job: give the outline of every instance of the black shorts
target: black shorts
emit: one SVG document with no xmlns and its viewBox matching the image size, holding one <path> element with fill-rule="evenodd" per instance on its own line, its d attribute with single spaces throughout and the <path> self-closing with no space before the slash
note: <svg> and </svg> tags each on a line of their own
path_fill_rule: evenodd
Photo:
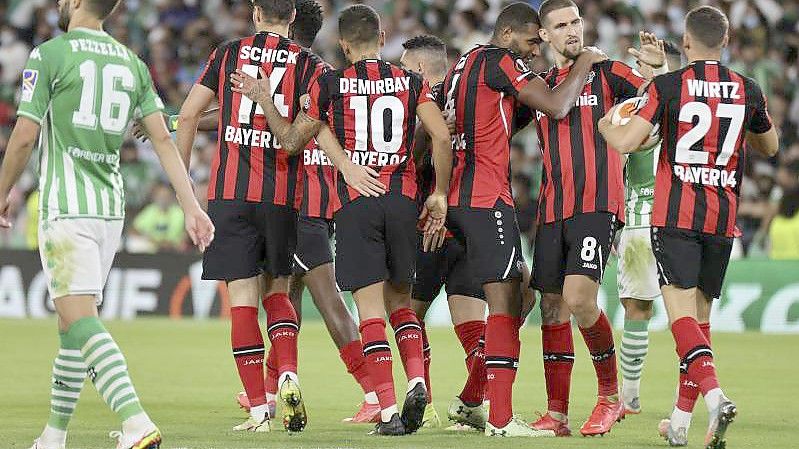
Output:
<svg viewBox="0 0 799 449">
<path fill-rule="evenodd" d="M 295 251 L 293 255 L 293 271 L 295 275 L 303 275 L 317 267 L 329 263 L 333 263 L 333 254 L 331 248 L 331 239 L 334 233 L 334 225 L 332 220 L 321 218 L 302 216 L 298 216 L 297 233 L 297 242 Z"/>
<path fill-rule="evenodd" d="M 336 235 L 336 254 L 335 258 L 337 283 L 342 291 L 354 291 L 381 281 L 389 280 L 396 284 L 410 284 L 413 279 L 417 245 L 417 235 L 416 231 L 417 209 L 414 201 L 400 194 L 387 194 L 379 197 L 360 197 L 345 205 L 335 213 Z"/>
<path fill-rule="evenodd" d="M 448 214 L 448 227 L 466 248 L 467 261 L 474 282 L 480 285 L 512 279 L 521 279 L 523 261 L 520 236 L 514 208 L 498 200 L 493 208 L 479 208 L 457 207 L 450 208 Z"/>
<path fill-rule="evenodd" d="M 651 239 L 653 252 L 657 263 L 659 281 L 660 285 L 672 285 L 686 289 L 697 287 L 709 298 L 716 299 L 720 297 L 723 282 L 729 261 L 733 243 L 733 239 L 729 237 L 707 234 L 695 231 L 668 227 L 653 227 L 651 229 Z"/>
<path fill-rule="evenodd" d="M 447 238 L 442 247 L 435 251 L 429 252 L 422 251 L 420 242 L 416 260 L 416 270 L 412 294 L 413 299 L 426 302 L 432 302 L 438 295 L 442 286 L 446 286 L 447 296 L 458 295 L 482 299 L 486 299 L 481 284 L 476 282 L 469 268 L 465 249 L 462 243 L 454 238 Z"/>
<path fill-rule="evenodd" d="M 616 232 L 623 226 L 612 213 L 605 212 L 595 212 L 591 213 L 579 214 L 565 220 L 539 224 L 536 233 L 531 281 L 529 286 L 543 293 L 561 293 L 566 275 L 585 275 L 601 283 Z"/>
<path fill-rule="evenodd" d="M 297 213 L 292 207 L 275 205 L 270 203 L 258 203 L 235 200 L 215 200 L 208 203 L 208 214 L 215 227 L 215 238 L 205 251 L 203 257 L 203 272 L 202 279 L 231 281 L 253 277 L 265 273 L 273 277 L 287 276 L 291 275 L 291 260 L 296 246 L 296 235 Z"/>
</svg>

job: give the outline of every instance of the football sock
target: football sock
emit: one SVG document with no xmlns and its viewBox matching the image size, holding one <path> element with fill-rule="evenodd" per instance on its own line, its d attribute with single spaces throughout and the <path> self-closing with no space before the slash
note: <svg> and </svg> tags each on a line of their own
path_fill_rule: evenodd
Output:
<svg viewBox="0 0 799 449">
<path fill-rule="evenodd" d="M 265 407 L 260 407 L 266 404 L 263 368 L 263 362 L 265 349 L 258 318 L 258 307 L 241 306 L 231 307 L 231 339 L 234 357 L 238 372 L 251 406 L 250 411 L 251 417 L 258 422 L 263 421 Z"/>
<path fill-rule="evenodd" d="M 713 410 L 718 404 L 718 399 L 721 395 L 713 361 L 713 354 L 708 341 L 701 329 L 698 322 L 693 317 L 684 317 L 675 321 L 671 327 L 675 339 L 677 353 L 681 361 L 681 369 L 687 376 L 687 380 L 697 385 L 702 394 L 706 396 L 706 403 L 709 410 Z"/>
<path fill-rule="evenodd" d="M 408 381 L 425 378 L 425 373 L 423 357 L 423 343 L 422 328 L 420 325 L 415 313 L 409 308 L 402 308 L 392 313 L 389 318 L 391 325 L 394 330 L 395 339 Z"/>
<path fill-rule="evenodd" d="M 118 346 L 97 317 L 87 317 L 74 322 L 67 331 L 66 336 L 74 347 L 80 347 L 80 351 L 87 368 L 88 375 L 106 404 L 118 415 L 123 422 L 123 430 L 127 430 L 124 422 L 135 417 L 141 422 L 148 425 L 153 425 L 143 410 L 130 378 L 125 360 Z"/>
<path fill-rule="evenodd" d="M 645 358 L 648 352 L 648 328 L 649 320 L 628 320 L 626 319 L 624 323 L 624 330 L 621 343 L 620 354 L 620 366 L 623 378 L 622 389 L 622 396 L 626 402 L 640 397 L 640 380 Z"/>
<path fill-rule="evenodd" d="M 87 366 L 84 362 L 80 349 L 66 333 L 60 332 L 60 347 L 53 365 L 51 395 L 51 406 L 50 415 L 47 426 L 41 436 L 42 443 L 46 446 L 60 446 L 65 444 L 67 428 L 76 406 L 87 375 Z"/>
<path fill-rule="evenodd" d="M 265 372 L 266 376 L 264 381 L 265 383 L 266 399 L 268 403 L 275 400 L 277 392 L 278 376 L 276 354 L 275 356 L 274 346 L 270 346 L 265 364 L 266 368 Z"/>
<path fill-rule="evenodd" d="M 612 329 L 610 322 L 604 312 L 600 312 L 600 316 L 595 324 L 588 328 L 579 328 L 582 334 L 592 358 L 598 380 L 598 395 L 601 396 L 612 398 L 618 395 L 618 387 L 616 359 Z"/>
<path fill-rule="evenodd" d="M 363 353 L 363 347 L 360 340 L 357 339 L 352 341 L 340 349 L 339 354 L 348 371 L 360 386 L 365 394 L 373 392 L 373 389 L 369 377 L 365 359 Z"/>
<path fill-rule="evenodd" d="M 488 381 L 487 388 L 487 398 L 490 402 L 489 413 L 489 422 L 497 428 L 505 427 L 512 417 L 512 390 L 516 375 L 520 347 L 518 319 L 507 315 L 494 314 L 488 316 L 486 327 L 486 335 L 485 362 Z"/>
<path fill-rule="evenodd" d="M 679 378 L 678 393 L 676 408 L 689 414 L 689 420 L 700 392 L 698 385 L 688 380 L 688 374 L 681 369 Z M 699 323 L 700 330 L 710 344 L 711 341 L 710 334 L 710 325 L 709 321 L 704 323 Z"/>
<path fill-rule="evenodd" d="M 479 405 L 483 402 L 485 389 L 486 379 L 484 343 L 485 322 L 480 320 L 465 322 L 455 326 L 455 332 L 463 347 L 466 354 L 465 361 L 468 373 L 466 382 L 461 392 L 458 396 L 467 406 L 475 406 Z"/>
<path fill-rule="evenodd" d="M 361 321 L 359 328 L 368 372 L 381 408 L 381 414 L 397 410 L 392 370 L 393 364 L 391 350 L 387 340 L 385 330 L 386 324 L 383 318 L 373 318 Z M 389 421 L 393 413 L 383 416 L 383 421 Z"/>
<path fill-rule="evenodd" d="M 297 341 L 299 329 L 296 313 L 286 293 L 275 293 L 264 299 L 263 304 L 267 317 L 267 332 L 271 344 L 274 349 L 279 377 L 284 378 L 283 373 L 293 373 L 292 379 L 296 378 L 297 368 Z"/>
<path fill-rule="evenodd" d="M 423 349 L 424 379 L 427 391 L 427 397 L 428 403 L 432 403 L 432 392 L 430 378 L 431 350 L 426 332 L 425 322 L 420 320 Z"/>
<path fill-rule="evenodd" d="M 568 321 L 564 323 L 548 325 L 542 325 L 543 359 L 548 402 L 547 409 L 551 414 L 558 414 L 565 418 L 568 414 L 571 377 L 575 356 L 571 323 Z"/>
</svg>

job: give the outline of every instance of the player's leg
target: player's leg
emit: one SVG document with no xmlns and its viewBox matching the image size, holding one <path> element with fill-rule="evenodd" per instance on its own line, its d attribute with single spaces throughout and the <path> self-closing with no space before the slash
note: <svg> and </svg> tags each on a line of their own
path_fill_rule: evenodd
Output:
<svg viewBox="0 0 799 449">
<path fill-rule="evenodd" d="M 539 430 L 552 430 L 559 436 L 571 436 L 571 431 L 568 425 L 568 410 L 572 370 L 574 362 L 574 345 L 570 319 L 571 314 L 561 294 L 564 280 L 566 255 L 563 243 L 563 222 L 539 224 L 536 236 L 531 285 L 535 289 L 541 292 L 540 306 L 542 318 L 542 348 L 547 397 L 547 413 L 531 424 L 532 428 Z"/>
<path fill-rule="evenodd" d="M 432 303 L 428 301 L 422 301 L 415 299 L 412 296 L 410 303 L 410 307 L 418 318 L 421 328 L 423 352 L 424 378 L 428 396 L 427 398 L 428 404 L 432 404 L 432 391 L 430 379 L 431 347 L 427 336 L 424 318 Z"/>
<path fill-rule="evenodd" d="M 465 362 L 467 370 L 467 378 L 463 388 L 450 405 L 448 409 L 448 416 L 451 421 L 484 431 L 487 419 L 487 413 L 483 403 L 485 396 L 487 378 L 485 362 L 485 344 L 484 340 L 485 330 L 486 302 L 481 287 L 476 293 L 472 293 L 468 296 L 454 292 L 465 292 L 465 289 L 458 289 L 457 284 L 453 283 L 451 288 L 449 283 L 447 289 L 454 293 L 448 296 L 448 303 L 455 332 L 465 352 Z M 454 279 L 451 272 L 449 279 Z"/>
<path fill-rule="evenodd" d="M 612 327 L 608 318 L 598 307 L 597 298 L 599 287 L 610 252 L 616 229 L 616 217 L 608 213 L 591 213 L 577 215 L 563 222 L 565 241 L 568 251 L 563 292 L 563 297 L 578 325 L 592 358 L 598 382 L 598 399 L 593 411 L 581 428 L 581 434 L 587 436 L 600 435 L 608 432 L 621 416 L 623 411 L 623 404 L 619 401 L 618 392 L 617 366 Z"/>
</svg>

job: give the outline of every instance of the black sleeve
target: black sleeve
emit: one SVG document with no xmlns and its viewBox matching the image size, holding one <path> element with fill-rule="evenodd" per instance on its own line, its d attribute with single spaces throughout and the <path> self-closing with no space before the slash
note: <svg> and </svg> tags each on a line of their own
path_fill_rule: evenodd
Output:
<svg viewBox="0 0 799 449">
<path fill-rule="evenodd" d="M 527 106 L 520 104 L 516 111 L 516 116 L 515 114 L 512 132 L 515 133 L 525 128 L 532 122 L 535 117 L 535 111 Z"/>
<path fill-rule="evenodd" d="M 762 134 L 767 132 L 773 127 L 772 122 L 768 111 L 766 98 L 758 84 L 752 80 L 747 79 L 746 82 L 747 95 L 753 108 L 753 115 L 749 122 L 747 129 L 751 132 L 757 134 Z"/>
<path fill-rule="evenodd" d="M 221 66 L 221 62 L 226 52 L 226 49 L 220 46 L 213 51 L 210 56 L 204 70 L 197 81 L 197 84 L 200 84 L 216 92 L 218 91 L 220 72 Z"/>
<path fill-rule="evenodd" d="M 511 52 L 496 49 L 494 50 L 486 50 L 485 55 L 484 77 L 486 85 L 497 92 L 502 92 L 508 95 L 517 96 L 519 91 L 523 89 L 527 84 L 535 75 L 526 65 L 523 60 Z"/>
</svg>

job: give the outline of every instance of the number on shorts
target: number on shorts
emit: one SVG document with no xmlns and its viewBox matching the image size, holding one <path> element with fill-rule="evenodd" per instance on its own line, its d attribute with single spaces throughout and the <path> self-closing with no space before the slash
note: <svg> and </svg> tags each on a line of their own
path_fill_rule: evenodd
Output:
<svg viewBox="0 0 799 449">
<path fill-rule="evenodd" d="M 583 244 L 580 255 L 583 261 L 589 262 L 593 261 L 596 255 L 597 241 L 595 237 L 588 236 L 583 239 Z"/>
</svg>

